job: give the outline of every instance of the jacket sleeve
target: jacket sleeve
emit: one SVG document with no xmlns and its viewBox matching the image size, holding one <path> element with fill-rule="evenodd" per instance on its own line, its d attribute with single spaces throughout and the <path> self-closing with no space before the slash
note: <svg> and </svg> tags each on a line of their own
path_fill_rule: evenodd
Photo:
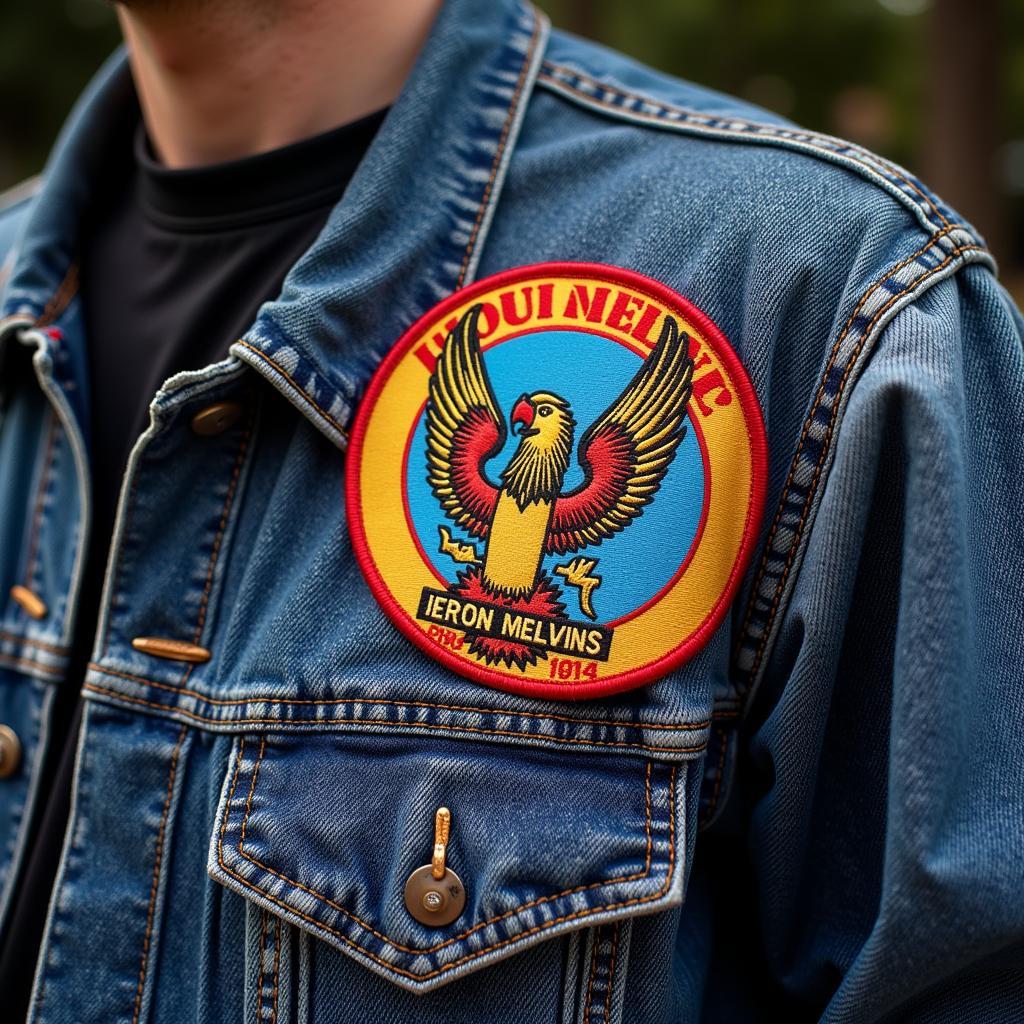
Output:
<svg viewBox="0 0 1024 1024">
<path fill-rule="evenodd" d="M 786 989 L 829 1021 L 980 1022 L 1024 1020 L 1024 536 L 1024 322 L 1011 300 L 986 269 L 972 266 L 933 287 L 892 319 L 856 384 L 836 439 L 835 456 L 772 659 L 753 709 L 747 746 L 754 796 L 748 804 L 748 848 L 757 881 L 761 936 L 773 975 Z"/>
<path fill-rule="evenodd" d="M 0 290 L 1 292 L 12 266 L 18 239 L 33 205 L 33 201 L 41 182 L 41 177 L 27 180 L 0 194 Z"/>
</svg>

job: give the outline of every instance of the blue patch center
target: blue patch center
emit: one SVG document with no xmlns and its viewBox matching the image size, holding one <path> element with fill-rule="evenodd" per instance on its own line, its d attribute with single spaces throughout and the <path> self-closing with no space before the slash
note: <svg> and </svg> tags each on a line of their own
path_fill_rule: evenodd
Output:
<svg viewBox="0 0 1024 1024">
<path fill-rule="evenodd" d="M 599 561 L 593 572 L 602 579 L 592 598 L 598 622 L 607 623 L 627 616 L 655 596 L 672 579 L 690 551 L 699 528 L 706 484 L 703 457 L 691 422 L 653 500 L 639 516 L 612 538 L 574 553 L 545 556 L 543 568 L 562 589 L 568 617 L 582 619 L 578 589 L 564 585 L 564 577 L 554 574 L 555 567 L 567 564 L 576 554 Z M 483 351 L 483 360 L 509 434 L 503 448 L 484 467 L 490 482 L 500 486 L 500 475 L 521 440 L 509 430 L 508 418 L 519 395 L 542 391 L 554 392 L 569 402 L 576 422 L 573 453 L 563 486 L 563 494 L 582 483 L 584 475 L 577 458 L 577 446 L 583 434 L 621 394 L 643 362 L 640 356 L 622 345 L 596 334 L 564 330 L 550 330 L 520 335 Z M 407 468 L 406 493 L 410 516 L 421 545 L 436 571 L 449 583 L 454 583 L 457 571 L 466 567 L 440 551 L 439 526 L 446 526 L 457 543 L 473 543 L 482 558 L 486 542 L 471 537 L 445 516 L 427 481 L 426 420 L 421 414 L 415 426 Z"/>
</svg>

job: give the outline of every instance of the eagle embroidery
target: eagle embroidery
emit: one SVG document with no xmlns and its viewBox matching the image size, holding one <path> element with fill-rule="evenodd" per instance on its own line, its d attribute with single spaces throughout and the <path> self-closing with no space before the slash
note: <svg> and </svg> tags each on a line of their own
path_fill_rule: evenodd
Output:
<svg viewBox="0 0 1024 1024">
<path fill-rule="evenodd" d="M 556 618 L 566 618 L 560 588 L 542 569 L 543 558 L 597 546 L 626 528 L 651 503 L 685 433 L 694 364 L 689 354 L 689 338 L 672 316 L 666 316 L 659 340 L 622 393 L 582 435 L 576 453 L 585 478 L 577 487 L 563 493 L 563 481 L 570 464 L 576 422 L 569 401 L 550 390 L 521 395 L 512 408 L 508 423 L 520 442 L 495 485 L 485 465 L 504 448 L 508 433 L 482 359 L 478 325 L 483 306 L 476 304 L 465 313 L 448 336 L 431 377 L 426 411 L 428 484 L 446 516 L 473 537 L 485 542 L 485 550 L 449 589 L 462 597 Z M 467 633 L 471 653 L 489 663 L 501 661 L 521 668 L 546 654 L 530 644 Z M 598 559 L 579 559 L 556 569 L 569 584 L 580 587 L 581 606 L 590 617 L 591 595 L 601 578 L 589 575 Z"/>
</svg>

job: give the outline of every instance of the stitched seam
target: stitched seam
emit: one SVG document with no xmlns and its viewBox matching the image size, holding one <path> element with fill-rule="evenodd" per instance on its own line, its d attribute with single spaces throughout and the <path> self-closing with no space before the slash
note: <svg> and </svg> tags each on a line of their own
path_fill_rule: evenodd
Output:
<svg viewBox="0 0 1024 1024">
<path fill-rule="evenodd" d="M 272 357 L 243 339 L 239 339 L 235 342 L 247 349 L 266 362 L 287 380 L 291 386 L 301 394 L 331 425 L 335 427 L 347 442 L 349 436 L 347 430 L 333 416 L 320 406 L 316 400 Z"/>
<path fill-rule="evenodd" d="M 771 629 L 800 541 L 813 501 L 832 437 L 841 403 L 837 400 L 832 410 L 822 443 L 821 449 L 800 518 L 794 530 L 794 543 L 790 544 L 782 574 L 777 583 L 762 636 L 742 694 L 744 698 L 749 692 L 759 669 L 766 648 Z M 861 351 L 875 327 L 892 306 L 905 297 L 910 291 L 918 288 L 931 277 L 946 267 L 966 251 L 980 249 L 975 245 L 966 245 L 952 250 L 942 262 L 929 270 L 895 295 L 882 306 L 864 330 L 847 363 L 836 394 L 837 398 L 843 394 L 847 381 Z M 769 552 L 767 548 L 759 570 L 758 585 L 763 575 L 763 568 L 767 563 Z M 810 418 L 805 422 L 804 435 L 809 431 Z M 752 602 L 748 607 L 748 623 L 753 610 Z M 794 474 L 796 468 L 795 463 L 791 466 L 790 477 Z M 781 515 L 782 501 L 777 514 Z M 751 603 L 756 591 L 752 590 Z"/>
<path fill-rule="evenodd" d="M 247 825 L 251 812 L 251 807 L 261 765 L 264 758 L 266 747 L 266 736 L 262 735 L 260 739 L 260 747 L 253 771 L 249 791 L 246 802 L 245 813 L 242 821 L 238 846 L 239 853 L 244 857 L 246 856 L 242 849 L 244 842 Z M 225 812 L 230 816 L 230 808 Z"/>
<path fill-rule="evenodd" d="M 244 886 L 261 894 L 265 899 L 322 931 L 331 934 L 361 954 L 390 972 L 421 982 L 451 971 L 465 963 L 510 944 L 550 929 L 558 924 L 570 921 L 584 919 L 595 914 L 647 903 L 662 898 L 670 889 L 675 863 L 675 799 L 670 797 L 669 836 L 669 860 L 664 884 L 658 891 L 650 895 L 575 912 L 555 918 L 475 952 L 466 955 L 446 965 L 421 975 L 399 968 L 367 950 L 341 932 L 294 908 L 226 866 L 223 860 L 222 847 L 224 824 L 218 845 L 218 864 L 224 872 Z M 672 766 L 669 783 L 670 795 L 674 795 L 676 766 Z M 239 768 L 237 764 L 231 792 L 232 798 Z"/>
<path fill-rule="evenodd" d="M 270 996 L 270 1024 L 276 1024 L 278 1013 L 278 1003 L 281 933 L 281 919 L 264 908 L 261 912 L 261 931 L 259 943 L 259 972 L 257 988 L 258 1017 L 263 1020 L 267 1009 L 266 1000 L 266 988 L 272 985 Z M 267 939 L 271 917 L 274 921 L 273 944 L 274 953 L 272 981 L 268 976 L 267 957 Z"/>
<path fill-rule="evenodd" d="M 265 753 L 266 742 L 263 737 L 255 766 L 237 851 L 242 858 L 324 903 L 351 920 L 385 944 L 402 952 L 418 955 L 431 954 L 458 942 L 484 928 L 535 907 L 580 892 L 644 879 L 650 875 L 652 864 L 652 827 L 653 819 L 650 790 L 651 782 L 651 766 L 648 762 L 645 775 L 646 811 L 646 855 L 644 871 L 574 887 L 558 893 L 535 899 L 479 923 L 459 934 L 429 947 L 409 947 L 397 942 L 374 928 L 349 910 L 315 890 L 302 884 L 261 862 L 243 850 L 244 838 L 259 769 Z M 231 813 L 229 805 L 224 813 L 227 820 Z M 244 749 L 244 743 L 239 746 Z"/>
<path fill-rule="evenodd" d="M 250 703 L 263 703 L 289 705 L 334 705 L 347 703 L 381 705 L 402 709 L 412 707 L 484 714 L 501 714 L 531 718 L 540 721 L 559 721 L 575 724 L 670 731 L 696 731 L 709 727 L 711 719 L 702 722 L 673 725 L 593 719 L 579 719 L 557 714 L 549 715 L 503 708 L 489 709 L 466 706 L 360 697 L 323 699 L 298 699 L 255 696 L 247 698 L 221 699 L 211 697 L 200 691 L 163 683 L 137 675 L 103 667 L 96 663 L 90 663 L 88 667 L 96 672 L 146 684 L 171 692 L 195 697 L 213 705 L 242 705 Z"/>
<path fill-rule="evenodd" d="M 24 585 L 30 590 L 36 566 L 43 513 L 48 488 L 51 475 L 58 423 L 57 413 L 50 407 L 50 420 L 42 471 L 36 499 L 26 559 Z"/>
<path fill-rule="evenodd" d="M 30 668 L 38 670 L 51 675 L 59 676 L 63 675 L 64 668 L 60 667 L 49 666 L 43 663 L 2 653 L 0 653 L 0 660 L 10 665 L 21 668 Z"/>
<path fill-rule="evenodd" d="M 798 142 L 823 152 L 843 157 L 872 172 L 884 176 L 886 172 L 916 193 L 944 226 L 950 226 L 950 222 L 933 200 L 920 187 L 892 165 L 866 150 L 845 140 L 837 139 L 848 152 L 828 146 L 822 141 L 825 137 L 808 129 L 794 128 L 803 138 L 791 139 L 776 126 L 739 117 L 729 117 L 729 120 L 787 142 Z M 604 91 L 676 112 L 688 118 L 702 118 L 711 116 L 648 96 L 623 89 L 550 61 L 545 61 L 544 65 L 562 73 L 590 83 Z M 578 88 L 558 77 L 541 71 L 539 78 L 551 85 L 559 86 L 607 109 L 627 117 L 637 117 L 663 124 L 673 125 L 678 122 L 668 122 L 656 114 L 639 111 L 625 111 Z M 690 123 L 694 130 L 728 133 L 740 138 L 756 138 L 736 131 L 725 125 L 705 125 Z M 862 158 L 869 155 L 879 161 L 877 166 Z"/>
<path fill-rule="evenodd" d="M 188 731 L 188 726 L 182 726 L 171 758 L 165 799 L 157 835 L 152 879 L 147 914 L 147 921 L 135 998 L 132 1024 L 138 1024 L 146 975 L 155 915 L 155 907 L 158 891 L 166 827 L 170 808 L 180 752 Z"/>
<path fill-rule="evenodd" d="M 127 547 L 136 505 L 135 496 L 141 474 L 141 466 L 137 463 L 134 469 L 131 483 L 124 507 L 124 522 L 121 530 L 110 593 L 109 603 L 107 609 L 107 619 L 104 632 L 103 657 L 107 654 L 115 608 L 115 595 L 119 594 L 120 579 L 125 549 Z M 115 511 L 115 525 L 117 516 Z"/>
<path fill-rule="evenodd" d="M 734 718 L 739 715 L 740 709 L 738 706 L 732 706 L 730 707 L 724 707 L 720 709 L 716 708 L 713 713 L 712 722 L 722 719 Z"/>
<path fill-rule="evenodd" d="M 290 724 L 337 724 L 370 725 L 410 729 L 425 729 L 433 731 L 503 736 L 549 741 L 559 744 L 633 749 L 661 753 L 690 753 L 702 751 L 707 746 L 707 742 L 689 746 L 659 746 L 621 741 L 588 740 L 565 737 L 550 737 L 542 734 L 429 723 L 387 721 L 353 718 L 309 719 L 286 720 L 277 718 L 240 718 L 227 721 L 237 725 L 262 724 L 283 726 Z M 118 691 L 105 688 L 92 683 L 83 685 L 83 692 L 88 691 L 115 698 L 120 701 L 182 715 L 194 721 L 215 724 L 221 723 L 221 719 L 203 716 L 174 705 L 165 704 L 128 696 Z"/>
<path fill-rule="evenodd" d="M 532 908 L 583 891 L 644 879 L 650 874 L 652 862 L 652 814 L 650 790 L 651 765 L 647 765 L 645 780 L 646 826 L 646 850 L 645 869 L 640 872 L 587 884 L 545 897 L 535 899 L 480 923 L 461 933 L 430 947 L 422 948 L 404 946 L 376 930 L 356 915 L 317 891 L 307 887 L 257 860 L 243 850 L 244 836 L 260 766 L 265 752 L 265 737 L 255 766 L 237 853 L 244 859 L 320 900 L 354 921 L 384 943 L 403 952 L 415 954 L 430 954 L 462 940 L 481 929 Z"/>
<path fill-rule="evenodd" d="M 136 466 L 125 507 L 125 518 L 112 584 L 111 594 L 117 594 L 119 584 L 124 552 L 135 507 L 134 499 L 141 473 L 141 467 Z M 207 585 L 201 600 L 200 621 L 196 635 L 197 641 L 202 629 L 202 624 L 205 613 L 205 602 L 208 597 L 208 588 L 212 573 L 212 564 L 216 559 L 216 554 L 227 513 L 230 507 L 235 481 L 233 477 L 225 503 L 225 510 L 222 516 L 221 527 L 215 540 L 214 551 L 211 557 L 211 566 L 208 570 Z M 107 654 L 113 615 L 113 599 L 112 597 L 104 635 L 103 656 Z M 237 461 L 240 463 L 246 448 L 251 427 L 251 423 L 244 437 Z M 184 684 L 188 679 L 193 666 L 189 665 L 180 682 Z"/>
<path fill-rule="evenodd" d="M 605 1000 L 605 1013 L 604 1015 L 606 1024 L 610 1024 L 610 1019 L 615 979 L 615 968 L 621 929 L 618 921 L 613 924 L 612 944 L 612 948 L 609 962 L 607 990 Z"/>
<path fill-rule="evenodd" d="M 217 531 L 211 552 L 197 619 L 197 623 L 193 638 L 194 643 L 199 644 L 206 617 L 213 577 L 226 527 L 251 434 L 252 424 L 251 420 L 242 438 L 233 468 Z"/>
<path fill-rule="evenodd" d="M 831 413 L 822 444 L 821 454 L 817 461 L 800 518 L 794 530 L 794 543 L 790 544 L 782 573 L 777 583 L 763 633 L 742 696 L 746 696 L 760 667 L 774 620 L 810 511 L 832 437 L 838 414 L 840 403 L 837 401 Z M 836 394 L 842 395 L 850 373 L 867 339 L 884 314 L 912 288 L 917 288 L 930 277 L 947 266 L 965 250 L 979 248 L 976 246 L 964 246 L 955 250 L 941 263 L 914 281 L 912 285 L 891 298 L 878 312 L 864 331 L 846 366 Z M 753 603 L 749 607 L 749 615 L 753 610 Z M 805 426 L 805 430 L 809 429 L 809 421 Z M 762 564 L 768 563 L 766 558 Z"/>
<path fill-rule="evenodd" d="M 511 100 L 499 139 L 496 152 L 469 239 L 456 283 L 456 290 L 463 285 L 466 273 L 504 153 L 513 121 L 516 113 L 527 74 L 532 62 L 540 30 L 540 19 L 534 11 L 531 37 Z"/>
<path fill-rule="evenodd" d="M 39 328 L 50 325 L 62 314 L 77 291 L 78 285 L 78 265 L 77 261 L 70 265 L 58 289 L 47 303 L 42 312 L 35 322 L 33 326 Z"/>
<path fill-rule="evenodd" d="M 32 647 L 58 655 L 65 655 L 69 653 L 69 648 L 53 645 L 37 640 L 22 636 L 2 630 L 0 630 L 0 639 L 4 639 L 21 644 Z"/>
<path fill-rule="evenodd" d="M 275 922 L 275 934 L 274 943 L 275 947 L 274 964 L 274 977 L 272 999 L 271 1024 L 276 1024 L 278 1012 L 279 975 L 281 943 L 281 922 L 278 918 Z"/>
<path fill-rule="evenodd" d="M 824 370 L 821 375 L 811 408 L 805 419 L 800 436 L 765 545 L 752 588 L 743 623 L 739 632 L 740 644 L 747 631 L 752 617 L 758 589 L 771 553 L 772 545 L 782 518 L 786 497 L 798 469 L 799 458 L 804 448 L 813 421 L 821 404 L 827 382 L 844 341 L 861 310 L 880 287 L 885 280 L 911 264 L 932 247 L 949 229 L 931 236 L 922 247 L 887 271 L 865 290 L 834 343 Z"/>
<path fill-rule="evenodd" d="M 717 803 L 722 782 L 728 741 L 727 733 L 724 729 L 716 728 L 721 738 L 721 747 L 715 784 L 704 819 L 705 824 L 712 818 L 717 808 Z"/>
<path fill-rule="evenodd" d="M 601 935 L 602 927 L 598 926 L 594 931 L 592 939 L 592 947 L 591 966 L 590 970 L 583 1016 L 583 1024 L 589 1024 L 591 1009 L 593 988 L 596 976 L 601 940 Z"/>
<path fill-rule="evenodd" d="M 269 921 L 271 915 L 269 911 L 261 908 L 261 928 L 258 946 L 257 1004 L 257 1017 L 262 1020 L 264 1007 L 264 990 L 266 982 L 266 970 L 265 966 L 266 948 L 266 939 Z"/>
<path fill-rule="evenodd" d="M 243 885 L 258 892 L 271 902 L 312 925 L 335 936 L 367 957 L 390 971 L 417 981 L 423 981 L 456 968 L 463 963 L 514 942 L 550 928 L 565 921 L 588 917 L 598 913 L 649 902 L 661 898 L 669 889 L 674 862 L 674 802 L 670 809 L 670 861 L 665 883 L 661 890 L 649 896 L 594 908 L 557 918 L 502 941 L 491 947 L 468 955 L 441 968 L 423 975 L 417 975 L 388 963 L 361 947 L 342 933 L 299 911 L 244 878 L 226 866 L 218 854 L 221 869 Z M 672 779 L 674 784 L 675 769 L 673 768 Z"/>
<path fill-rule="evenodd" d="M 205 622 L 214 573 L 227 523 L 233 503 L 243 463 L 247 452 L 253 426 L 254 413 L 250 418 L 239 445 L 223 506 L 218 528 L 211 551 L 194 634 L 193 641 L 198 645 Z M 180 686 L 184 686 L 188 681 L 196 664 L 190 662 L 179 681 Z"/>
</svg>

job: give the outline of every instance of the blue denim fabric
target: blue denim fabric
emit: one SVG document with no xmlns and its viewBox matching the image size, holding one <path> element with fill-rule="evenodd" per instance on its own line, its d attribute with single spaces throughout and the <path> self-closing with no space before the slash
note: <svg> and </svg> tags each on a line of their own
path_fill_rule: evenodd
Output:
<svg viewBox="0 0 1024 1024">
<path fill-rule="evenodd" d="M 454 0 L 446 5 L 407 84 L 326 227 L 224 362 L 172 377 L 157 393 L 126 473 L 86 691 L 72 813 L 35 982 L 32 1022 L 331 1021 L 761 1021 L 782 1010 L 793 1020 L 975 1022 L 1024 1020 L 1022 585 L 1023 326 L 977 233 L 916 179 L 875 156 L 548 29 L 542 15 L 511 0 Z M 592 260 L 637 270 L 685 294 L 723 329 L 753 380 L 769 432 L 768 500 L 757 555 L 731 612 L 698 656 L 655 683 L 610 698 L 560 703 L 509 695 L 456 676 L 405 641 L 372 598 L 353 557 L 344 512 L 344 455 L 351 416 L 375 366 L 408 325 L 451 291 L 493 271 L 546 260 Z M 74 253 L 110 111 L 124 101 L 128 70 L 119 52 L 95 79 L 62 134 L 37 197 L 0 215 L 4 405 L 0 425 L 0 717 L 22 737 L 22 769 L 0 785 L 0 868 L 5 898 L 18 876 L 54 689 L 64 685 L 89 508 L 87 385 Z M 434 809 L 448 801 L 456 812 L 450 857 L 468 887 L 467 909 L 452 926 L 426 929 L 402 909 L 404 879 L 431 855 Z M 146 655 L 130 646 L 136 635 L 170 636 L 208 646 L 212 660 L 191 666 Z M 246 406 L 240 422 L 213 438 L 188 429 L 195 411 L 227 397 Z M 47 603 L 39 620 L 5 595 L 20 582 Z"/>
</svg>

